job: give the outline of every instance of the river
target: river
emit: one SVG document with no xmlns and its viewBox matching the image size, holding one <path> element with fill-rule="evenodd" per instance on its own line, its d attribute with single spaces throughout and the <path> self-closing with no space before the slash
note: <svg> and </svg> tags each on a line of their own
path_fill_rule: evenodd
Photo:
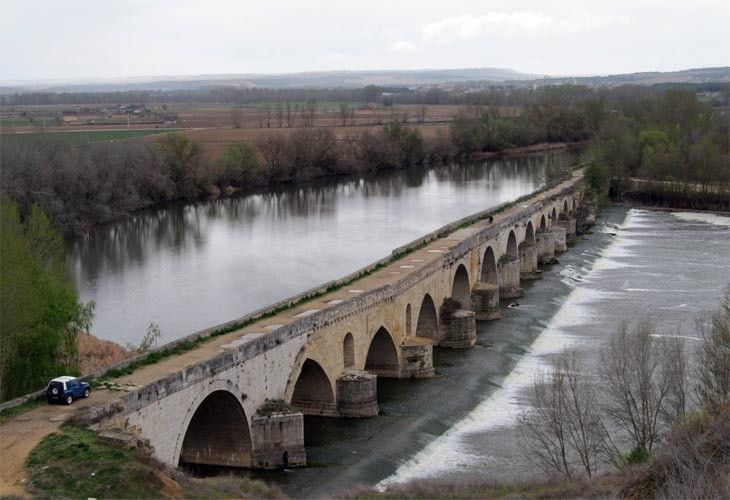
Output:
<svg viewBox="0 0 730 500">
<path fill-rule="evenodd" d="M 191 203 L 173 204 L 140 213 L 125 220 L 103 226 L 67 244 L 68 265 L 82 300 L 96 302 L 92 334 L 123 344 L 138 344 L 151 321 L 160 326 L 162 343 L 238 317 L 328 281 L 340 278 L 389 254 L 395 248 L 459 218 L 531 193 L 543 185 L 547 155 L 540 154 L 428 169 L 420 168 L 322 180 L 269 192 Z"/>
</svg>

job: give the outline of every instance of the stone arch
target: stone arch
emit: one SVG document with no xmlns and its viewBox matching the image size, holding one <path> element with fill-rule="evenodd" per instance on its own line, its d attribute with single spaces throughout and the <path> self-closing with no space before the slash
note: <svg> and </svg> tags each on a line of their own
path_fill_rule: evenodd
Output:
<svg viewBox="0 0 730 500">
<path fill-rule="evenodd" d="M 381 326 L 373 337 L 370 344 L 367 355 L 364 369 L 381 377 L 392 377 L 397 378 L 400 373 L 400 367 L 398 353 L 396 346 L 390 333 L 385 327 Z"/>
<path fill-rule="evenodd" d="M 528 221 L 526 228 L 524 242 L 526 242 L 529 244 L 534 244 L 535 242 L 535 235 L 533 226 L 532 221 Z"/>
<path fill-rule="evenodd" d="M 405 320 L 406 328 L 406 337 L 407 337 L 411 336 L 412 332 L 412 311 L 411 304 L 409 303 L 406 308 L 406 322 Z"/>
<path fill-rule="evenodd" d="M 555 206 L 553 206 L 551 214 L 551 224 L 553 224 L 557 223 L 557 219 L 558 215 Z"/>
<path fill-rule="evenodd" d="M 319 363 L 309 358 L 307 358 L 303 364 L 295 385 L 291 400 L 291 404 L 297 407 L 306 415 L 321 415 L 326 414 L 335 406 L 335 398 L 331 383 L 326 373 Z"/>
<path fill-rule="evenodd" d="M 435 304 L 430 294 L 425 294 L 420 307 L 416 329 L 416 336 L 421 337 L 433 338 L 434 339 L 438 338 L 439 333 L 438 316 Z"/>
<path fill-rule="evenodd" d="M 562 212 L 560 217 L 564 219 L 567 218 L 569 211 L 568 202 L 567 200 L 568 199 L 564 200 Z"/>
<path fill-rule="evenodd" d="M 510 260 L 514 260 L 518 259 L 518 250 L 516 237 L 514 231 L 510 230 L 507 244 L 505 254 Z"/>
<path fill-rule="evenodd" d="M 468 273 L 464 265 L 460 264 L 457 269 L 453 279 L 451 297 L 460 302 L 462 308 L 467 309 L 471 309 L 471 290 Z"/>
<path fill-rule="evenodd" d="M 248 420 L 242 405 L 236 396 L 228 390 L 214 390 L 203 399 L 197 407 L 186 428 L 179 454 L 178 463 L 183 463 L 235 467 L 252 467 L 252 444 Z"/>
<path fill-rule="evenodd" d="M 496 257 L 491 246 L 488 246 L 485 251 L 482 261 L 480 277 L 480 281 L 484 283 L 498 285 L 498 276 L 496 262 Z"/>
<path fill-rule="evenodd" d="M 544 214 L 542 215 L 541 216 L 539 228 L 539 231 L 543 232 L 547 230 L 547 225 L 545 216 Z"/>
<path fill-rule="evenodd" d="M 354 368 L 355 362 L 354 339 L 352 333 L 348 332 L 345 336 L 343 342 L 343 360 L 344 368 Z"/>
</svg>

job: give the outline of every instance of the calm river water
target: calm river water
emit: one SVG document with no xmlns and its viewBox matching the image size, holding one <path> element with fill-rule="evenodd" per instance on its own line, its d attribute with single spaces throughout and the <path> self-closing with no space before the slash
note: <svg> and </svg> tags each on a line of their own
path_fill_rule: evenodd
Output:
<svg viewBox="0 0 730 500">
<path fill-rule="evenodd" d="M 68 263 L 82 300 L 97 301 L 92 334 L 121 343 L 138 343 L 151 321 L 159 325 L 163 343 L 240 316 L 333 279 L 339 278 L 389 254 L 393 249 L 454 220 L 532 192 L 543 185 L 546 155 L 533 156 L 489 160 L 471 165 L 390 172 L 345 179 L 331 179 L 268 193 L 168 206 L 101 227 L 87 235 L 68 243 Z"/>
</svg>

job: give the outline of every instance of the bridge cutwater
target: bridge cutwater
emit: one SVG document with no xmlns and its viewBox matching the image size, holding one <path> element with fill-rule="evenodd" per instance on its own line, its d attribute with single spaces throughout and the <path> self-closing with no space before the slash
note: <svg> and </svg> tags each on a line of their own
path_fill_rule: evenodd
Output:
<svg viewBox="0 0 730 500">
<path fill-rule="evenodd" d="M 91 408 L 81 417 L 103 432 L 131 434 L 148 443 L 156 459 L 173 466 L 184 463 L 251 468 L 271 468 L 306 465 L 303 415 L 349 418 L 372 417 L 378 415 L 377 378 L 434 377 L 433 347 L 468 348 L 476 343 L 476 320 L 497 320 L 500 316 L 500 300 L 522 297 L 521 280 L 541 278 L 540 263 L 550 262 L 576 235 L 576 214 L 580 225 L 593 223 L 594 216 L 577 214 L 582 199 L 582 171 L 576 171 L 570 180 L 507 208 L 491 210 L 458 222 L 393 252 L 394 256 L 373 265 L 361 279 L 346 279 L 322 289 L 324 293 L 298 306 L 298 296 L 253 315 L 260 318 L 242 328 L 214 337 L 193 349 L 143 367 L 117 381 L 126 390 L 109 397 L 103 406 Z M 457 300 L 461 308 L 442 313 L 441 307 L 447 297 Z M 211 335 L 215 328 L 188 337 Z"/>
</svg>

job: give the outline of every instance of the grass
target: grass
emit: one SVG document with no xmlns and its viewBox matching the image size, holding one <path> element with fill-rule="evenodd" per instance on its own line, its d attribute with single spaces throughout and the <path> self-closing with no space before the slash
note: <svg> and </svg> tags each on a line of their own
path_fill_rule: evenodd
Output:
<svg viewBox="0 0 730 500">
<path fill-rule="evenodd" d="M 42 124 L 42 119 L 36 119 L 32 122 L 29 118 L 4 118 L 0 119 L 0 127 L 12 127 L 25 126 L 38 125 Z"/>
<path fill-rule="evenodd" d="M 297 410 L 291 405 L 282 400 L 278 400 L 266 399 L 264 403 L 256 412 L 257 415 L 264 416 L 270 416 L 277 413 L 295 413 Z"/>
<path fill-rule="evenodd" d="M 141 462 L 135 449 L 119 449 L 101 443 L 93 432 L 79 428 L 71 424 L 64 424 L 59 431 L 46 436 L 30 454 L 27 461 L 27 465 L 30 472 L 30 486 L 35 496 L 75 498 L 146 498 L 159 497 L 163 485 L 161 480 L 150 465 Z"/>
<path fill-rule="evenodd" d="M 122 449 L 100 441 L 95 433 L 67 422 L 56 432 L 45 437 L 28 457 L 27 464 L 30 473 L 29 490 L 34 497 L 51 498 L 156 498 L 164 497 L 187 498 L 281 498 L 281 494 L 277 489 L 271 488 L 260 482 L 239 477 L 227 476 L 205 479 L 194 479 L 143 456 L 135 449 Z"/>
<path fill-rule="evenodd" d="M 91 130 L 47 133 L 46 135 L 73 144 L 114 141 L 151 135 L 168 133 L 177 131 L 180 129 L 164 128 L 157 129 L 140 129 L 118 130 Z M 43 133 L 12 134 L 13 140 L 24 141 L 33 140 Z M 12 136 L 7 136 L 6 139 Z"/>
</svg>

